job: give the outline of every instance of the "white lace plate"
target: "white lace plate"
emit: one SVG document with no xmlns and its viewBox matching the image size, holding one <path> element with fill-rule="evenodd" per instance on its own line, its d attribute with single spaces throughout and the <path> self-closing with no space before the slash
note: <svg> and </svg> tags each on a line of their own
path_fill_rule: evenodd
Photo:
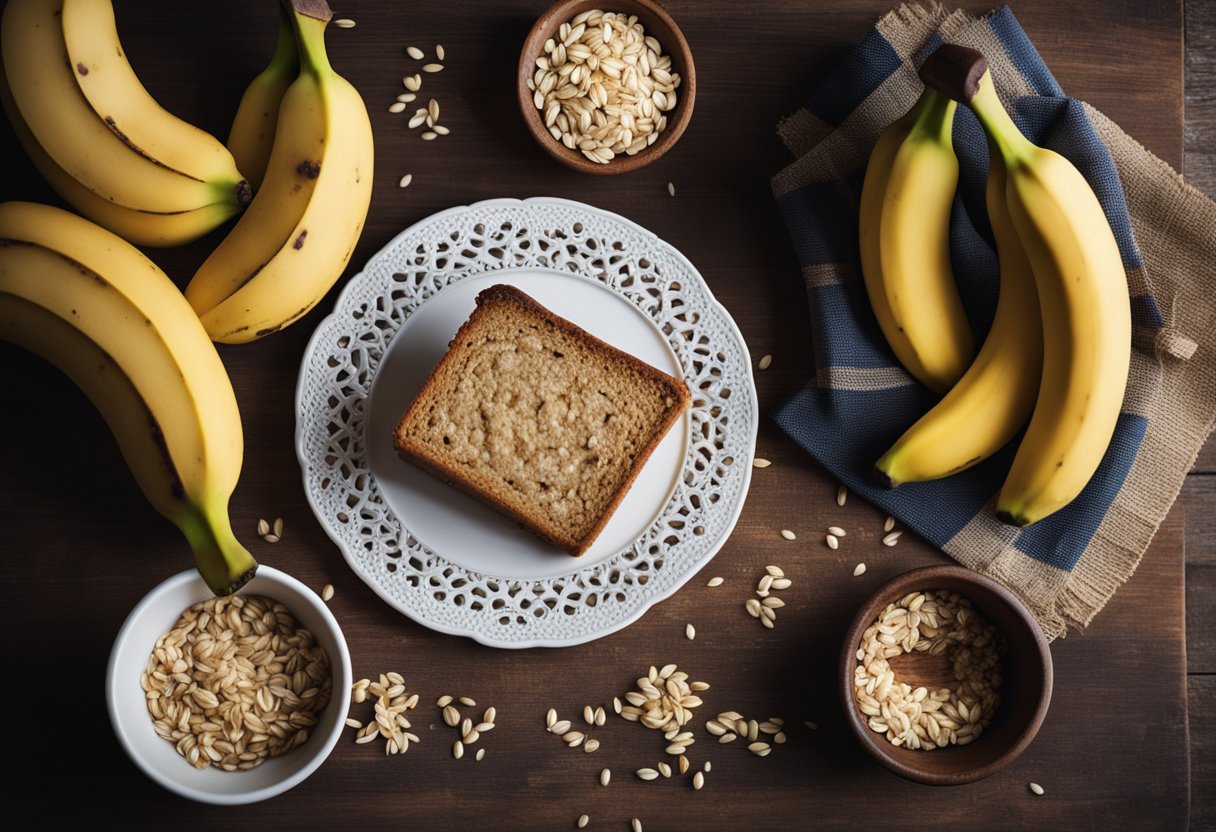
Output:
<svg viewBox="0 0 1216 832">
<path fill-rule="evenodd" d="M 625 627 L 699 571 L 723 545 L 740 514 L 749 484 L 758 417 L 749 353 L 736 325 L 686 257 L 651 233 L 622 217 L 578 202 L 549 198 L 491 200 L 440 212 L 400 233 L 348 282 L 331 314 L 320 323 L 305 351 L 297 391 L 297 451 L 310 506 L 353 570 L 388 604 L 428 627 L 498 647 L 566 646 L 586 642 Z M 692 406 L 658 446 L 604 531 L 585 555 L 573 560 L 479 503 L 395 457 L 391 431 L 472 309 L 478 292 L 495 283 L 511 283 L 594 335 L 684 380 L 692 393 Z"/>
</svg>

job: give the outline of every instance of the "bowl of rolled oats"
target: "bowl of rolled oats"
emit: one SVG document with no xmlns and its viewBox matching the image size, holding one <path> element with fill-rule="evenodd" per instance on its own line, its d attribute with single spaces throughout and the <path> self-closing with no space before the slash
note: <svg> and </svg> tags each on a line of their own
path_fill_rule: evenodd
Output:
<svg viewBox="0 0 1216 832">
<path fill-rule="evenodd" d="M 1033 616 L 1008 588 L 987 577 L 959 566 L 941 565 L 912 570 L 887 581 L 862 604 L 849 629 L 841 652 L 841 697 L 846 722 L 863 747 L 878 762 L 906 779 L 931 785 L 957 785 L 985 778 L 1012 762 L 1033 740 L 1046 714 L 1052 693 L 1053 671 L 1049 644 Z"/>
<path fill-rule="evenodd" d="M 527 128 L 544 150 L 566 166 L 590 174 L 614 174 L 637 170 L 665 154 L 682 135 L 692 115 L 696 91 L 696 76 L 690 46 L 673 19 L 662 7 L 650 0 L 622 0 L 602 7 L 598 0 L 560 0 L 535 22 L 521 52 L 518 74 L 518 100 Z"/>
<path fill-rule="evenodd" d="M 114 731 L 128 755 L 149 778 L 168 789 L 195 801 L 224 805 L 252 803 L 281 794 L 306 779 L 327 758 L 340 736 L 349 706 L 352 675 L 349 653 L 340 627 L 322 599 L 302 583 L 282 572 L 264 565 L 238 595 L 215 598 L 195 569 L 174 575 L 150 591 L 131 612 L 115 640 L 107 672 L 107 704 Z"/>
</svg>

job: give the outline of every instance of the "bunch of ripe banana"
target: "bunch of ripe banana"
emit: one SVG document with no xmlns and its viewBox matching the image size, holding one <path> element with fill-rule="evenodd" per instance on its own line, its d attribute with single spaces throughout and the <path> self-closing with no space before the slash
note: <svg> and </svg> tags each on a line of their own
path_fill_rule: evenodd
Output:
<svg viewBox="0 0 1216 832">
<path fill-rule="evenodd" d="M 244 445 L 233 388 L 211 340 L 244 343 L 278 330 L 299 318 L 323 297 L 345 268 L 362 228 L 370 199 L 373 159 L 371 127 L 361 97 L 328 65 L 323 34 L 331 14 L 323 0 L 283 0 L 279 45 L 272 63 L 249 87 L 238 110 L 228 150 L 215 139 L 161 110 L 140 84 L 119 45 L 111 0 L 9 0 L 0 23 L 4 75 L 0 91 L 9 119 L 35 165 L 69 203 L 98 224 L 56 208 L 17 202 L 0 205 L 0 338 L 25 346 L 59 367 L 88 394 L 108 422 L 140 486 L 154 507 L 182 529 L 194 550 L 199 570 L 217 595 L 235 591 L 253 575 L 257 563 L 233 536 L 227 509 L 240 472 Z M 182 293 L 158 267 L 115 233 L 143 245 L 172 245 L 196 238 L 235 214 L 248 202 L 248 210 Z"/>
<path fill-rule="evenodd" d="M 55 207 L 19 202 L 0 204 L 0 337 L 31 350 L 57 366 L 86 393 L 108 423 L 137 482 L 154 507 L 183 531 L 192 547 L 200 573 L 216 594 L 232 593 L 251 578 L 258 564 L 233 536 L 227 509 L 242 466 L 243 441 L 240 417 L 233 389 L 215 348 L 190 306 L 169 278 L 133 246 L 91 222 Z"/>
<path fill-rule="evenodd" d="M 1001 105 L 982 53 L 959 46 L 941 46 L 920 69 L 927 88 L 911 111 L 884 131 L 871 156 L 861 198 L 860 229 L 861 260 L 866 289 L 884 335 L 904 367 L 929 388 L 945 395 L 876 462 L 877 475 L 887 485 L 938 479 L 968 468 L 998 451 L 1030 420 L 996 504 L 998 518 L 1017 526 L 1028 526 L 1068 505 L 1091 479 L 1111 442 L 1127 382 L 1131 347 L 1130 303 L 1120 251 L 1099 201 L 1081 174 L 1065 158 L 1028 141 Z M 994 323 L 977 356 L 950 266 L 949 221 L 959 171 L 950 136 L 956 100 L 970 106 L 987 132 L 990 152 L 986 205 L 1000 259 L 1000 287 Z"/>
</svg>

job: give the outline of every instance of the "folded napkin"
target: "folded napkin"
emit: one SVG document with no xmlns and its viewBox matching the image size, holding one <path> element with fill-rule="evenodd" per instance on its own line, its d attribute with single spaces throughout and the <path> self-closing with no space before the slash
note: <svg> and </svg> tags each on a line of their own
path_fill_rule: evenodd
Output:
<svg viewBox="0 0 1216 832">
<path fill-rule="evenodd" d="M 1216 206 L 1089 104 L 1066 97 L 1008 8 L 983 17 L 907 4 L 883 17 L 820 89 L 778 127 L 780 136 L 797 160 L 772 178 L 772 188 L 797 250 L 809 298 L 817 376 L 771 415 L 790 436 L 846 484 L 961 563 L 1004 583 L 1024 600 L 1051 639 L 1087 624 L 1131 575 L 1178 493 L 1216 417 Z M 1066 156 L 1085 175 L 1105 209 L 1122 252 L 1133 311 L 1133 352 L 1128 387 L 1113 441 L 1094 478 L 1071 506 L 1023 530 L 1004 525 L 995 518 L 994 503 L 1016 449 L 1016 441 L 980 465 L 947 479 L 884 490 L 872 479 L 872 465 L 900 434 L 936 401 L 899 366 L 878 328 L 861 281 L 857 239 L 858 201 L 869 153 L 882 129 L 909 109 L 923 89 L 916 68 L 943 41 L 970 46 L 986 54 L 999 97 L 1027 137 Z M 958 107 L 953 138 L 960 162 L 960 181 L 951 226 L 952 260 L 962 299 L 980 343 L 993 318 L 998 288 L 998 264 L 983 203 L 988 157 L 983 131 L 969 109 Z"/>
</svg>

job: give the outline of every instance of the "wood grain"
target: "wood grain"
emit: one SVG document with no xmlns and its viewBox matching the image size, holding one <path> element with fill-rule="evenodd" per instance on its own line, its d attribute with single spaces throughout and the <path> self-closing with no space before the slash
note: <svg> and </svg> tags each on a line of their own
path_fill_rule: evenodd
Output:
<svg viewBox="0 0 1216 832">
<path fill-rule="evenodd" d="M 451 736 L 432 707 L 418 711 L 423 743 L 401 759 L 343 741 L 316 775 L 284 797 L 242 810 L 192 806 L 155 787 L 133 768 L 110 735 L 99 692 L 109 645 L 127 612 L 153 584 L 190 563 L 185 544 L 140 496 L 100 418 L 66 380 L 26 353 L 0 345 L 7 380 L 0 430 L 9 439 L 0 455 L 0 556 L 10 575 L 0 605 L 10 665 L 40 683 L 36 714 L 13 723 L 6 768 L 11 813 L 70 823 L 106 822 L 125 829 L 162 827 L 169 818 L 228 828 L 324 828 L 351 821 L 428 829 L 560 829 L 586 811 L 597 828 L 622 829 L 637 815 L 649 829 L 855 829 L 916 812 L 952 828 L 1181 829 L 1187 818 L 1186 705 L 1183 638 L 1183 510 L 1171 513 L 1135 575 L 1088 630 L 1055 644 L 1056 694 L 1040 736 L 1020 760 L 986 782 L 941 791 L 904 783 L 869 761 L 846 734 L 834 691 L 834 658 L 849 614 L 867 593 L 892 574 L 943 558 L 917 539 L 880 547 L 882 515 L 857 500 L 837 510 L 830 478 L 775 428 L 762 423 L 758 452 L 776 463 L 758 474 L 737 531 L 707 571 L 623 633 L 565 651 L 496 651 L 421 628 L 385 606 L 350 571 L 306 508 L 293 448 L 293 393 L 301 352 L 332 296 L 301 323 L 251 347 L 220 348 L 242 407 L 247 443 L 245 470 L 233 502 L 233 523 L 263 562 L 287 570 L 313 586 L 336 585 L 333 608 L 347 634 L 358 676 L 397 668 L 427 703 L 446 691 L 498 706 L 501 727 L 485 737 L 486 761 L 450 759 Z M 362 90 L 372 115 L 378 156 L 371 220 L 352 262 L 359 265 L 402 228 L 440 209 L 489 197 L 551 195 L 584 200 L 630 217 L 685 251 L 736 319 L 754 354 L 776 356 L 756 382 L 763 411 L 798 389 L 813 372 L 799 269 L 768 192 L 767 178 L 786 162 L 773 127 L 839 61 L 886 7 L 882 2 L 753 3 L 743 15 L 727 0 L 673 0 L 666 4 L 693 46 L 700 84 L 696 115 L 678 146 L 653 166 L 635 174 L 594 180 L 559 167 L 532 142 L 516 112 L 512 81 L 518 46 L 544 2 L 429 0 L 404 6 L 352 0 L 340 10 L 360 25 L 329 34 L 332 63 Z M 1066 90 L 1093 103 L 1172 165 L 1182 157 L 1182 24 L 1180 0 L 1112 0 L 1068 8 L 1048 0 L 1026 0 L 1016 12 Z M 274 3 L 171 4 L 126 0 L 118 21 L 131 60 L 154 95 L 176 113 L 223 136 L 243 87 L 271 56 L 276 28 Z M 584 703 L 606 703 L 650 664 L 670 661 L 712 684 L 703 715 L 730 707 L 754 716 L 783 716 L 794 727 L 790 742 L 762 760 L 699 733 L 691 758 L 715 763 L 704 792 L 692 792 L 687 780 L 640 783 L 628 771 L 663 758 L 659 736 L 612 719 L 595 755 L 567 749 L 542 730 L 549 705 L 574 718 Z M 413 66 L 402 46 L 446 46 L 448 70 L 424 80 L 423 94 L 440 99 L 452 136 L 424 144 L 388 108 Z M 741 607 L 765 564 L 776 562 L 795 578 L 776 631 L 764 631 Z M 89 727 L 87 763 L 68 766 L 45 716 L 63 711 Z M 221 233 L 193 245 L 152 255 L 183 286 Z M 57 201 L 23 162 L 0 182 L 0 197 Z M 264 545 L 252 533 L 259 517 L 286 519 L 284 542 Z M 851 532 L 838 553 L 818 545 L 818 534 L 831 523 Z M 5 128 L 0 155 L 23 159 Z M 1123 728 L 1114 731 L 1106 703 L 1117 700 Z M 607 790 L 595 782 L 603 765 L 615 772 Z M 1026 791 L 1029 779 L 1047 787 L 1041 799 Z M 727 578 L 722 588 L 702 586 L 711 573 Z M 776 535 L 783 526 L 800 533 L 792 544 Z M 687 622 L 698 627 L 695 642 L 682 637 Z M 415 183 L 404 191 L 395 184 L 408 171 Z M 807 718 L 820 724 L 816 733 L 797 728 Z M 859 559 L 870 569 L 851 577 Z"/>
</svg>

